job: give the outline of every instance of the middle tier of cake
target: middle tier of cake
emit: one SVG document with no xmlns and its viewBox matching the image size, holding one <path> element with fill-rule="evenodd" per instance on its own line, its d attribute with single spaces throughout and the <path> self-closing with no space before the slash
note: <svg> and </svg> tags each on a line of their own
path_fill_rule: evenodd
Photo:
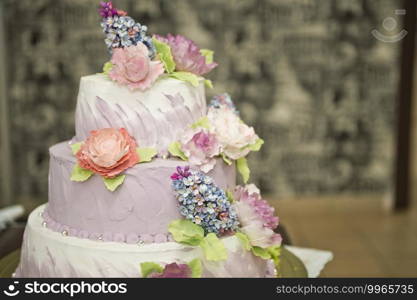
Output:
<svg viewBox="0 0 417 300">
<path fill-rule="evenodd" d="M 177 166 L 189 166 L 198 171 L 198 167 L 191 165 L 187 162 L 175 159 L 156 159 L 151 162 L 136 165 L 125 172 L 126 178 L 122 186 L 113 192 L 106 189 L 102 177 L 95 175 L 85 182 L 74 182 L 70 180 L 72 170 L 76 162 L 76 157 L 72 154 L 68 141 L 50 147 L 49 201 L 43 215 L 46 226 L 51 229 L 71 236 L 108 241 L 135 243 L 142 241 L 146 243 L 169 241 L 168 226 L 173 220 L 183 218 L 180 214 L 179 205 L 172 188 L 170 176 L 175 172 Z M 214 169 L 208 173 L 219 187 L 225 190 L 232 190 L 235 186 L 236 174 L 234 165 L 228 166 L 219 158 Z"/>
</svg>

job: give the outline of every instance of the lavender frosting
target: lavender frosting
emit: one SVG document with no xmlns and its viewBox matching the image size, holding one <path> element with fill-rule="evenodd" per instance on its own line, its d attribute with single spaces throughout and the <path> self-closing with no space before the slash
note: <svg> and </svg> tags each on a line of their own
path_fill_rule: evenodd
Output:
<svg viewBox="0 0 417 300">
<path fill-rule="evenodd" d="M 189 163 L 175 159 L 156 159 L 148 163 L 139 164 L 127 170 L 125 182 L 114 192 L 108 191 L 104 185 L 103 180 L 100 176 L 95 175 L 85 182 L 74 182 L 70 180 L 71 172 L 76 160 L 70 149 L 68 141 L 50 147 L 49 200 L 43 216 L 47 227 L 66 234 L 83 238 L 132 243 L 142 242 L 163 242 L 171 240 L 167 231 L 168 225 L 171 221 L 182 217 L 179 212 L 179 206 L 172 189 L 170 175 L 175 172 L 175 167 L 189 165 Z M 226 190 L 235 188 L 235 166 L 228 166 L 219 158 L 214 169 L 208 173 L 215 181 L 218 186 Z M 191 165 L 192 169 L 197 167 Z"/>
<path fill-rule="evenodd" d="M 133 91 L 110 80 L 106 76 L 98 74 L 82 77 L 77 102 L 75 118 L 76 135 L 74 141 L 78 142 L 86 139 L 92 130 L 111 127 L 118 128 L 122 127 L 126 128 L 130 135 L 134 137 L 141 147 L 154 147 L 163 155 L 171 142 L 177 140 L 180 133 L 188 126 L 206 114 L 206 107 L 204 85 L 196 87 L 179 80 L 167 78 L 158 80 L 151 89 L 144 91 Z"/>
<path fill-rule="evenodd" d="M 221 238 L 228 254 L 227 260 L 221 261 L 207 261 L 199 247 L 192 247 L 172 242 L 134 245 L 109 242 L 95 241 L 62 235 L 42 226 L 42 219 L 39 214 L 45 209 L 43 205 L 33 211 L 29 217 L 25 231 L 21 253 L 20 263 L 15 273 L 15 277 L 141 277 L 139 266 L 141 262 L 152 262 L 163 264 L 175 262 L 186 263 L 197 258 L 202 261 L 202 277 L 275 277 L 273 261 L 262 259 L 253 255 L 251 251 L 245 250 L 237 237 L 233 236 Z"/>
</svg>

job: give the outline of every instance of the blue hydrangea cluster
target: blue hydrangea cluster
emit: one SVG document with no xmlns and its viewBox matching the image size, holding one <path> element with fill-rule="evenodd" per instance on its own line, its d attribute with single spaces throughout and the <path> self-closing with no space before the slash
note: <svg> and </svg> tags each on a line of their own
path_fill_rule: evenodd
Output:
<svg viewBox="0 0 417 300">
<path fill-rule="evenodd" d="M 118 48 L 127 47 L 135 45 L 139 43 L 143 43 L 149 50 L 149 55 L 152 59 L 154 57 L 156 52 L 151 37 L 147 35 L 147 26 L 136 22 L 134 19 L 128 16 L 123 16 L 116 15 L 107 17 L 102 19 L 101 26 L 106 36 L 105 41 L 107 47 L 111 54 L 113 48 Z"/>
<path fill-rule="evenodd" d="M 239 112 L 233 102 L 233 101 L 228 93 L 222 93 L 224 94 L 220 94 L 213 97 L 210 102 L 209 107 L 218 108 L 226 107 L 232 110 L 235 114 L 239 115 Z"/>
<path fill-rule="evenodd" d="M 171 177 L 172 181 L 172 185 L 176 193 L 176 197 L 180 204 L 180 212 L 185 218 L 202 227 L 206 233 L 214 233 L 218 235 L 222 235 L 234 232 L 237 228 L 239 224 L 237 215 L 234 208 L 231 204 L 224 191 L 214 183 L 212 178 L 201 172 L 195 171 L 191 171 L 187 168 L 185 172 L 179 168 L 179 173 L 174 173 Z"/>
</svg>

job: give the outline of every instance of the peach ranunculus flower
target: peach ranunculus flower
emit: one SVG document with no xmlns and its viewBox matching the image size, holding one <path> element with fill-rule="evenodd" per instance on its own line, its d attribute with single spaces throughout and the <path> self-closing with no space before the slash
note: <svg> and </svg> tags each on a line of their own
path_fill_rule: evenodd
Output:
<svg viewBox="0 0 417 300">
<path fill-rule="evenodd" d="M 164 73 L 164 67 L 161 61 L 151 61 L 148 55 L 150 50 L 142 43 L 138 43 L 137 45 L 123 48 L 114 48 L 111 62 L 113 66 L 109 73 L 109 77 L 113 80 L 121 84 L 126 85 L 132 90 L 136 89 L 145 90 L 151 86 L 155 82 L 158 77 Z"/>
<path fill-rule="evenodd" d="M 124 128 L 117 129 L 113 128 L 107 128 L 91 131 L 91 134 L 82 145 L 76 156 L 80 167 L 86 169 L 90 170 L 106 178 L 112 178 L 118 175 L 125 170 L 133 166 L 139 162 L 139 158 L 136 149 L 137 146 L 135 141 Z"/>
</svg>

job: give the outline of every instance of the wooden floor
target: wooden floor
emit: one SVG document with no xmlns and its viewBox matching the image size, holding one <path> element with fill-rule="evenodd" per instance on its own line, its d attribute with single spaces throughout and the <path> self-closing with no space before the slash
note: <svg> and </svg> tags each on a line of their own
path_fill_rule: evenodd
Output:
<svg viewBox="0 0 417 300">
<path fill-rule="evenodd" d="M 269 200 L 276 208 L 281 222 L 285 225 L 293 244 L 297 246 L 329 250 L 334 253 L 334 260 L 327 265 L 322 274 L 323 277 L 417 277 L 417 209 L 414 208 L 404 213 L 390 213 L 382 207 L 382 198 L 377 196 L 365 196 L 359 197 L 339 196 L 316 199 L 311 198 L 284 200 Z"/>
</svg>

